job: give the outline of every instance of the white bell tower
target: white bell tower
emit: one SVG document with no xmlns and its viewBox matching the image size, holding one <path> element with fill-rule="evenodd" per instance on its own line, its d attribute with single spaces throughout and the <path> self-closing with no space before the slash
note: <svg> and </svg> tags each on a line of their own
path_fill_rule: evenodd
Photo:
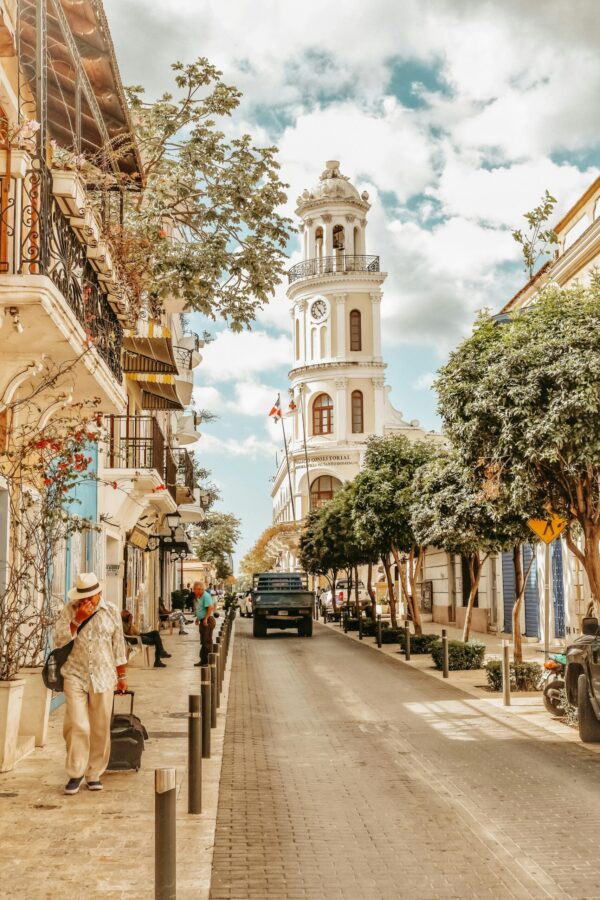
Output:
<svg viewBox="0 0 600 900">
<path fill-rule="evenodd" d="M 304 259 L 288 271 L 288 295 L 291 305 L 293 347 L 293 366 L 290 373 L 291 391 L 296 408 L 288 427 L 291 488 L 285 465 L 280 465 L 273 484 L 274 522 L 292 520 L 290 493 L 294 495 L 295 519 L 301 519 L 308 511 L 331 497 L 343 482 L 353 478 L 361 468 L 365 442 L 370 435 L 382 435 L 388 430 L 404 431 L 415 439 L 425 436 L 416 422 L 408 424 L 388 403 L 381 347 L 381 299 L 386 273 L 380 271 L 379 256 L 367 254 L 366 217 L 370 207 L 367 191 L 360 193 L 340 171 L 339 161 L 329 160 L 315 188 L 303 192 L 297 202 Z"/>
</svg>

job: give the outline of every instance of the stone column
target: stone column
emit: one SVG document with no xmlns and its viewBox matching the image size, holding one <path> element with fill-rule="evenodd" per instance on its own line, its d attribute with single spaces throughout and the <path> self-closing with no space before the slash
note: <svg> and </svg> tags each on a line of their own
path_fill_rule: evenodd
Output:
<svg viewBox="0 0 600 900">
<path fill-rule="evenodd" d="M 343 377 L 335 379 L 336 396 L 334 410 L 334 433 L 338 442 L 347 442 L 348 426 L 348 406 L 347 402 L 348 386 L 348 378 Z"/>
<path fill-rule="evenodd" d="M 380 436 L 384 433 L 384 395 L 385 379 L 382 377 L 373 377 L 371 380 L 373 385 L 374 401 L 374 419 L 375 433 Z"/>
<path fill-rule="evenodd" d="M 347 256 L 351 257 L 358 253 L 354 243 L 354 228 L 355 216 L 350 214 L 345 216 L 346 221 L 345 232 L 345 252 Z"/>
<path fill-rule="evenodd" d="M 300 300 L 297 305 L 297 313 L 300 324 L 300 352 L 299 363 L 303 365 L 306 364 L 307 357 L 306 334 L 306 313 L 308 304 L 306 300 Z"/>
<path fill-rule="evenodd" d="M 372 352 L 375 360 L 381 360 L 381 326 L 380 307 L 383 294 L 379 291 L 370 293 L 372 308 L 373 345 Z"/>
<path fill-rule="evenodd" d="M 336 310 L 336 356 L 341 360 L 345 359 L 346 353 L 346 301 L 347 293 L 334 295 Z"/>
<path fill-rule="evenodd" d="M 321 217 L 324 224 L 325 247 L 323 255 L 329 259 L 333 256 L 333 233 L 332 216 L 329 214 L 325 214 Z M 329 261 L 328 266 L 332 265 Z"/>
</svg>

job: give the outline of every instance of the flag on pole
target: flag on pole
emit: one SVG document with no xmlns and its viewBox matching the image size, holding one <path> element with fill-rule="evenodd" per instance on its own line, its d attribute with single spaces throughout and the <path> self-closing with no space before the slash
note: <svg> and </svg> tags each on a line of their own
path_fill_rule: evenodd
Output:
<svg viewBox="0 0 600 900">
<path fill-rule="evenodd" d="M 282 418 L 282 414 L 280 398 L 280 394 L 278 394 L 277 398 L 268 415 L 275 420 Z"/>
</svg>

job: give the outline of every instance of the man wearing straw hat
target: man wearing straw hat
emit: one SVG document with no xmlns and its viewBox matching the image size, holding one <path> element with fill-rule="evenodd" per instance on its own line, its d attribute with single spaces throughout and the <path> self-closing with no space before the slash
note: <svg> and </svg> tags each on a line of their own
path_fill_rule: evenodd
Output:
<svg viewBox="0 0 600 900">
<path fill-rule="evenodd" d="M 114 690 L 123 691 L 128 688 L 125 679 L 126 653 L 119 611 L 102 597 L 103 586 L 94 573 L 81 573 L 77 578 L 75 586 L 68 592 L 68 602 L 62 610 L 55 627 L 55 647 L 63 646 L 75 638 L 73 648 L 62 668 L 66 706 L 63 730 L 66 746 L 66 767 L 69 780 L 64 789 L 66 794 L 77 794 L 84 778 L 89 789 L 93 791 L 102 790 L 101 776 L 108 763 L 110 752 L 110 724 Z"/>
</svg>

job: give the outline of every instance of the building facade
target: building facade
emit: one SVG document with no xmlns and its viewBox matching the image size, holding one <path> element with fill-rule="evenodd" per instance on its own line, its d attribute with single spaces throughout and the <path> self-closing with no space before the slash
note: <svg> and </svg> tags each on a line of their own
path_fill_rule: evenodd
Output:
<svg viewBox="0 0 600 900">
<path fill-rule="evenodd" d="M 361 193 L 340 171 L 339 161 L 328 161 L 316 187 L 304 191 L 296 203 L 304 258 L 288 272 L 293 353 L 292 368 L 289 374 L 291 405 L 284 415 L 289 473 L 285 453 L 273 479 L 273 523 L 300 522 L 308 512 L 331 498 L 338 488 L 357 474 L 363 465 L 366 441 L 372 435 L 400 433 L 415 441 L 429 437 L 416 421 L 408 422 L 390 403 L 381 346 L 381 309 L 386 273 L 381 271 L 379 256 L 367 253 L 367 216 L 370 206 L 367 192 Z M 282 545 L 282 565 L 295 565 L 294 548 Z"/>
</svg>

